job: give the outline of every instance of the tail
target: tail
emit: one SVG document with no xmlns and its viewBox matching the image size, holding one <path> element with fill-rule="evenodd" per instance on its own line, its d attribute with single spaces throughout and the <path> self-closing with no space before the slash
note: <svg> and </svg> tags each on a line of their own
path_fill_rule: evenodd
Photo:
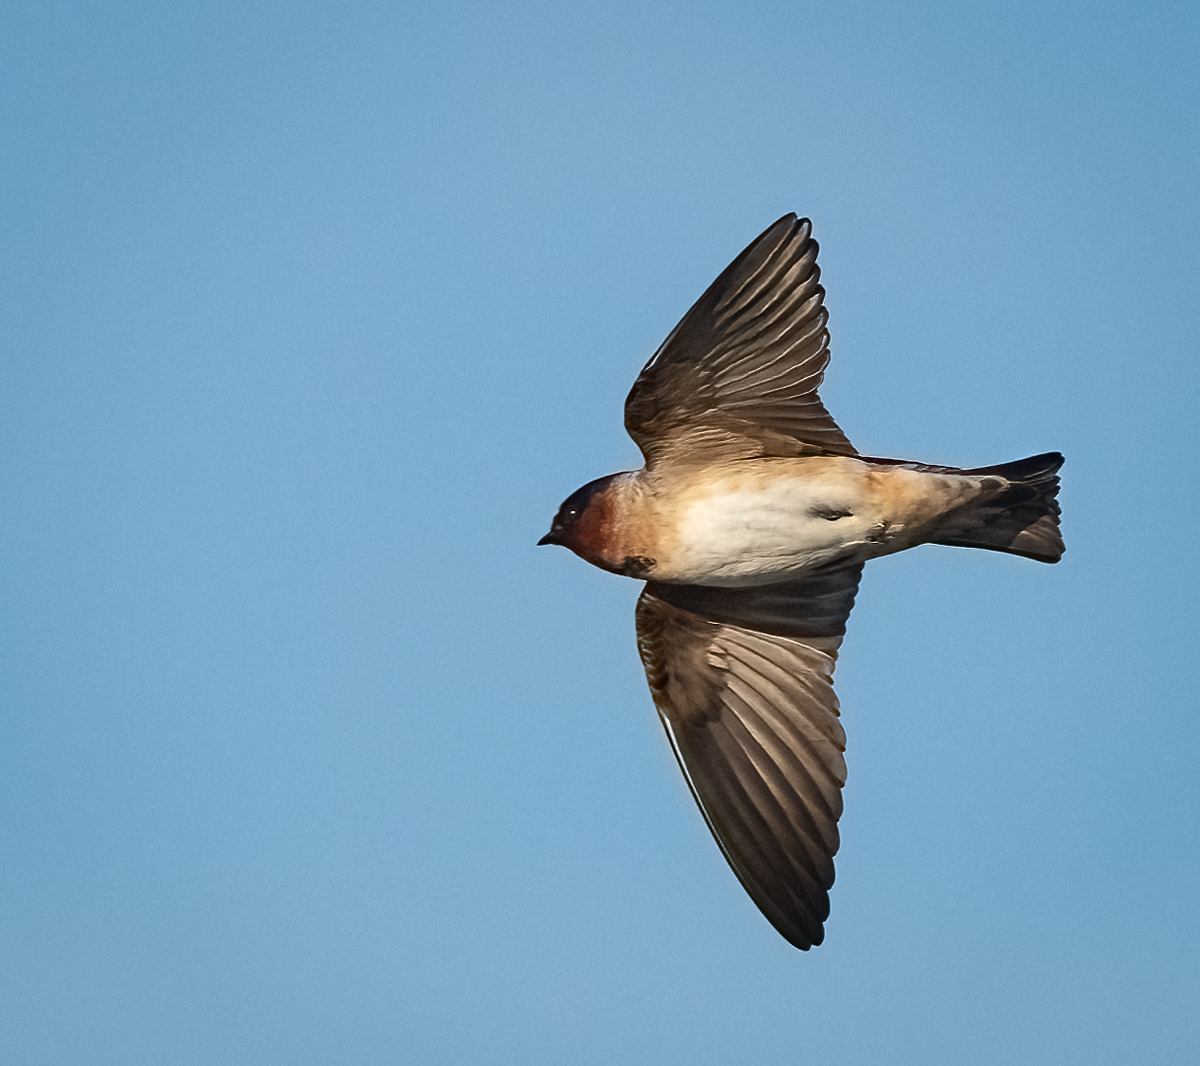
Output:
<svg viewBox="0 0 1200 1066">
<path fill-rule="evenodd" d="M 1060 508 L 1056 499 L 1060 483 L 1057 473 L 1064 461 L 1062 454 L 1051 452 L 996 466 L 956 471 L 961 474 L 994 476 L 1006 482 L 997 494 L 951 513 L 932 539 L 932 543 L 995 550 L 1050 563 L 1058 562 L 1065 550 L 1059 527 Z"/>
</svg>

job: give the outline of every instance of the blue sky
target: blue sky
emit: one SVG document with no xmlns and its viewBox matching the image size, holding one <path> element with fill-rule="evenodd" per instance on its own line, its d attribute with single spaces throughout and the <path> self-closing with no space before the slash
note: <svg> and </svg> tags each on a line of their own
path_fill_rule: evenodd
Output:
<svg viewBox="0 0 1200 1066">
<path fill-rule="evenodd" d="M 1200 1052 L 1196 506 L 1200 20 L 1195 4 L 869 3 L 63 3 L 13 1 L 0 16 L 4 300 L 0 389 L 4 656 L 0 750 L 0 1058 L 19 1064 L 790 1064 L 1103 1064 L 1184 1061 Z M 620 422 L 624 396 L 640 365 L 711 279 L 752 237 L 789 209 L 814 218 L 834 339 L 825 402 L 862 452 L 968 466 L 1063 450 L 1066 559 L 1056 568 L 980 552 L 928 547 L 869 566 L 837 671 L 851 772 L 826 945 L 798 954 L 770 929 L 730 875 L 692 805 L 655 719 L 632 641 L 635 586 L 536 542 L 562 498 L 583 482 L 638 462 Z"/>
</svg>

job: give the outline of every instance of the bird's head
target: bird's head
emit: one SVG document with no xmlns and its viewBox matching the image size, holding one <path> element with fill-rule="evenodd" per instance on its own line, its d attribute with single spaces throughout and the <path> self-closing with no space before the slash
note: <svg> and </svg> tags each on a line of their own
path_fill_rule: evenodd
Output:
<svg viewBox="0 0 1200 1066">
<path fill-rule="evenodd" d="M 563 502 L 553 520 L 550 531 L 538 541 L 539 545 L 553 544 L 565 547 L 589 562 L 606 570 L 620 572 L 612 555 L 614 534 L 615 504 L 614 481 L 624 475 L 616 474 L 597 479 L 581 487 Z"/>
</svg>

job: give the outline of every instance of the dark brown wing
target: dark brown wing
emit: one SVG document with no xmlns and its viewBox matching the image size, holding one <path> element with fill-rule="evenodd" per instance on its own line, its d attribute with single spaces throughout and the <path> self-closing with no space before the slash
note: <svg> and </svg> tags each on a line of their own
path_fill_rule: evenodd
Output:
<svg viewBox="0 0 1200 1066">
<path fill-rule="evenodd" d="M 763 914 L 790 943 L 803 950 L 822 942 L 839 841 L 837 822 L 842 811 L 841 788 L 845 782 L 844 737 L 832 684 L 833 665 L 862 571 L 860 566 L 805 580 L 751 589 L 728 589 L 648 583 L 637 606 L 638 641 L 654 700 L 684 774 L 714 836 L 732 869 Z"/>
<path fill-rule="evenodd" d="M 707 462 L 719 457 L 820 454 L 858 454 L 820 402 L 817 392 L 829 359 L 827 320 L 811 222 L 789 214 L 774 224 L 737 257 L 688 312 L 640 373 L 626 401 L 625 426 L 650 463 L 666 460 Z"/>
</svg>

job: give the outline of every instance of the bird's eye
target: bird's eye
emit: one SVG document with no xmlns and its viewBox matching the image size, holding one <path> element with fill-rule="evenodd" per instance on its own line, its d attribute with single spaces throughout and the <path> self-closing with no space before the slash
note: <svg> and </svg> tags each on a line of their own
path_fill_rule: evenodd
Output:
<svg viewBox="0 0 1200 1066">
<path fill-rule="evenodd" d="M 852 517 L 852 512 L 848 510 L 829 507 L 814 508 L 811 513 L 816 517 L 824 519 L 828 521 L 836 521 L 842 518 L 848 517 Z"/>
</svg>

